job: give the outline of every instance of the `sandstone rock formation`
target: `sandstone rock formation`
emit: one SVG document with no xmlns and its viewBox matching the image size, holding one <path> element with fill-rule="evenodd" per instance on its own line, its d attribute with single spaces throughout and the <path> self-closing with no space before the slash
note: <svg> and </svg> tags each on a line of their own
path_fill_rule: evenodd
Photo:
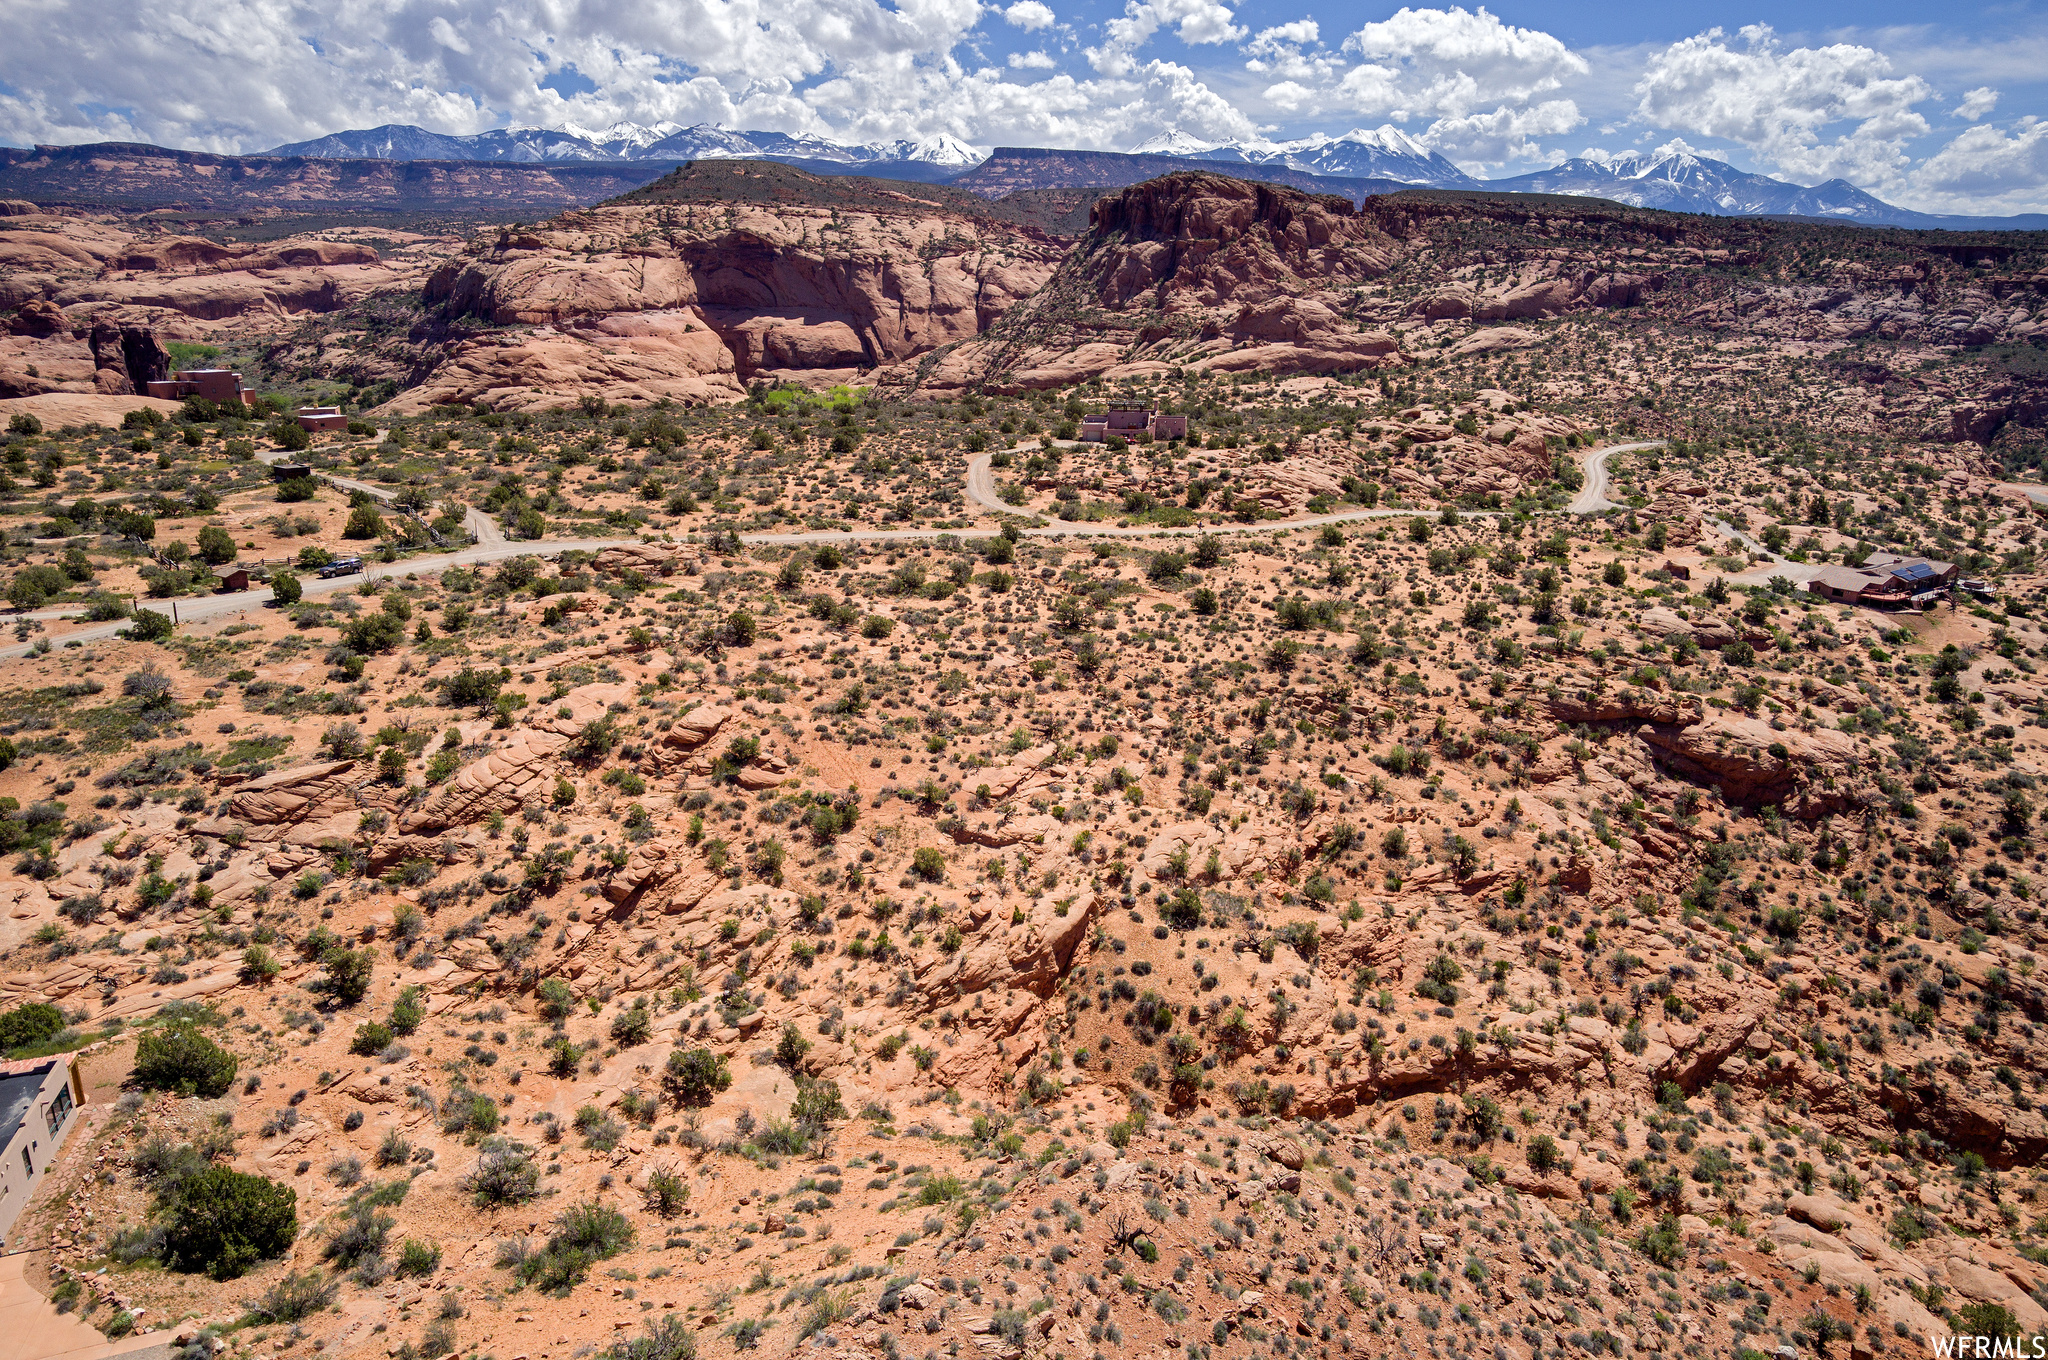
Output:
<svg viewBox="0 0 2048 1360">
<path fill-rule="evenodd" d="M 1148 181 L 1103 198 L 1093 208 L 1090 231 L 1041 291 L 982 338 L 882 376 L 885 385 L 939 393 L 984 384 L 1007 390 L 1049 387 L 1093 377 L 1163 373 L 1170 368 L 1225 372 L 1344 372 L 1403 361 L 1395 338 L 1364 323 L 1347 293 L 1391 268 L 1394 245 L 1348 203 L 1198 171 Z"/>
<path fill-rule="evenodd" d="M 146 393 L 148 382 L 167 379 L 170 369 L 170 358 L 149 328 L 115 325 L 99 320 L 92 327 L 89 342 L 97 371 L 96 386 L 103 393 L 111 395 L 134 395 Z"/>
<path fill-rule="evenodd" d="M 1859 785 L 1856 743 L 1844 733 L 1827 730 L 1779 729 L 1759 718 L 1713 719 L 1701 721 L 1676 731 L 1645 726 L 1640 737 L 1660 753 L 1660 758 L 1694 777 L 1716 784 L 1729 799 L 1750 804 L 1773 804 L 1793 815 L 1812 817 L 1851 806 L 1869 796 Z"/>
<path fill-rule="evenodd" d="M 69 393 L 132 394 L 169 371 L 168 355 L 149 346 L 165 339 L 193 340 L 239 328 L 268 337 L 308 316 L 335 312 L 381 293 L 419 284 L 427 257 L 413 247 L 387 262 L 365 243 L 296 237 L 259 245 L 144 232 L 118 219 L 37 209 L 0 218 L 0 312 L 13 311 L 0 328 L 0 397 Z M 128 332 L 149 333 L 148 342 L 121 339 Z"/>
<path fill-rule="evenodd" d="M 799 204 L 629 201 L 566 214 L 543 226 L 480 241 L 468 262 L 445 267 L 428 282 L 426 300 L 452 322 L 466 315 L 535 329 L 456 341 L 445 360 L 400 402 L 407 411 L 460 399 L 518 408 L 559 404 L 564 395 L 593 394 L 613 400 L 725 401 L 742 395 L 748 382 L 764 378 L 844 379 L 976 335 L 1050 276 L 1061 249 L 1043 236 L 994 219 L 951 212 L 921 199 L 877 193 L 851 212 Z"/>
</svg>

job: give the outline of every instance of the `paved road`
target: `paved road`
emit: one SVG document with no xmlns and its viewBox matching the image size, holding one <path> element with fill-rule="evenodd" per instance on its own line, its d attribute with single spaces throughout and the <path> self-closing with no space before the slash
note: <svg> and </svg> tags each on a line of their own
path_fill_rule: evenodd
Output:
<svg viewBox="0 0 2048 1360">
<path fill-rule="evenodd" d="M 1609 455 L 1665 446 L 1666 441 L 1656 440 L 1607 447 L 1591 451 L 1580 460 L 1585 480 L 1580 491 L 1568 505 L 1566 510 L 1575 514 L 1590 514 L 1623 507 L 1607 498 L 1606 492 L 1609 484 L 1606 463 Z"/>
<path fill-rule="evenodd" d="M 303 597 L 314 598 L 354 587 L 363 581 L 499 561 L 526 554 L 555 555 L 565 549 L 595 550 L 641 544 L 638 538 L 507 541 L 490 518 L 472 507 L 465 522 L 478 531 L 479 543 L 453 553 L 386 564 L 366 561 L 364 574 L 323 580 L 310 575 L 301 578 Z M 1204 534 L 1231 535 L 1317 527 L 1326 524 L 1414 516 L 1415 509 L 1376 509 L 1340 512 L 1279 521 L 1183 528 L 1102 525 L 1094 523 L 1057 524 L 1021 530 L 1030 537 L 1190 537 Z M 996 537 L 997 528 L 971 529 L 889 529 L 741 534 L 742 543 L 783 545 L 934 540 L 945 535 L 964 539 Z M 268 590 L 251 591 L 176 600 L 140 602 L 139 607 L 174 616 L 182 623 L 199 623 L 270 606 Z M 991 453 L 982 453 L 968 463 L 966 494 L 976 505 L 1010 515 L 1017 512 L 995 497 Z M 1581 458 L 1588 488 L 1606 486 L 1604 462 L 1608 454 L 1657 445 L 1651 442 L 1589 450 Z M 62 641 L 90 642 L 111 638 L 127 624 L 116 620 L 67 633 Z M 321 473 L 343 489 L 359 489 L 386 501 L 394 493 L 353 479 Z M 0 660 L 30 655 L 32 643 L 0 648 Z M 1495 518 L 1499 512 L 1464 511 L 1465 519 Z M 1594 512 L 1581 507 L 1584 493 L 1567 509 L 1581 514 Z M 265 451 L 264 462 L 280 461 L 284 454 Z"/>
</svg>

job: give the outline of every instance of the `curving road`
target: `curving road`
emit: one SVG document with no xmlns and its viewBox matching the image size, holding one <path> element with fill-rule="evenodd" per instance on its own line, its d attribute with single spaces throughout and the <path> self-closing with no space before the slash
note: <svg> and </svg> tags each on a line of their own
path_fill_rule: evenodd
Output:
<svg viewBox="0 0 2048 1360">
<path fill-rule="evenodd" d="M 364 581 L 499 561 L 527 554 L 554 555 L 566 549 L 594 550 L 642 544 L 641 538 L 561 539 L 507 542 L 491 517 L 471 507 L 464 522 L 479 538 L 473 546 L 427 560 L 412 559 L 386 564 L 366 561 L 363 574 L 322 580 L 313 576 L 301 577 L 303 598 L 314 598 L 352 588 Z M 1182 537 L 1263 533 L 1374 519 L 1413 517 L 1415 508 L 1355 510 L 1276 521 L 1180 528 L 1088 524 L 1052 525 L 1022 529 L 1027 537 Z M 944 536 L 966 539 L 995 537 L 1000 528 L 951 529 L 888 529 L 740 534 L 742 543 L 780 545 L 931 540 Z M 182 623 L 209 622 L 271 605 L 269 592 L 253 591 L 137 604 L 141 608 L 174 616 Z M 1587 450 L 1580 460 L 1587 482 L 1566 512 L 1585 515 L 1616 507 L 1604 498 L 1608 455 L 1662 445 L 1661 440 Z M 1010 516 L 1019 513 L 996 497 L 991 452 L 972 457 L 967 468 L 966 497 L 977 506 Z M 90 642 L 111 638 L 127 625 L 123 620 L 92 625 L 66 634 L 62 642 Z M 345 490 L 360 490 L 387 502 L 393 493 L 367 483 L 324 472 L 319 475 Z M 33 643 L 0 647 L 0 660 L 29 656 Z M 1499 511 L 1460 511 L 1466 519 L 1497 518 Z M 283 453 L 267 452 L 261 455 L 266 463 L 282 460 Z M 57 618 L 50 610 L 29 617 Z"/>
</svg>

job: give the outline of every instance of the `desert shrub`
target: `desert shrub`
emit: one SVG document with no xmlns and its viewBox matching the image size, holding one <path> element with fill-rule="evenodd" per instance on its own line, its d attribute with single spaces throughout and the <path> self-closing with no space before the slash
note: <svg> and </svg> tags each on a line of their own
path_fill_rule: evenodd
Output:
<svg viewBox="0 0 2048 1360">
<path fill-rule="evenodd" d="M 323 1249 L 324 1258 L 334 1262 L 339 1269 L 347 1269 L 364 1261 L 381 1257 L 394 1221 L 390 1216 L 377 1214 L 367 1201 L 363 1201 L 330 1235 Z"/>
<path fill-rule="evenodd" d="M 402 1246 L 396 1272 L 402 1276 L 426 1276 L 432 1274 L 439 1266 L 442 1256 L 442 1251 L 439 1245 L 408 1238 Z"/>
<path fill-rule="evenodd" d="M 296 1191 L 264 1177 L 240 1173 L 215 1165 L 181 1183 L 166 1234 L 165 1251 L 167 1262 L 180 1271 L 204 1271 L 218 1280 L 239 1276 L 257 1261 L 284 1254 L 297 1235 Z"/>
<path fill-rule="evenodd" d="M 488 1095 L 464 1087 L 451 1092 L 441 1111 L 442 1126 L 445 1132 L 465 1134 L 471 1143 L 495 1133 L 501 1121 L 501 1113 L 496 1101 Z"/>
<path fill-rule="evenodd" d="M 1938 1221 L 1917 1209 L 1907 1207 L 1897 1211 L 1889 1221 L 1888 1228 L 1892 1236 L 1903 1246 L 1910 1246 L 1924 1240 L 1939 1231 Z"/>
<path fill-rule="evenodd" d="M 643 997 L 614 1018 L 609 1029 L 613 1041 L 623 1047 L 635 1046 L 648 1041 L 652 1034 L 651 1015 Z"/>
<path fill-rule="evenodd" d="M 171 637 L 175 631 L 175 625 L 170 617 L 153 609 L 145 609 L 134 612 L 132 625 L 119 634 L 131 640 L 160 642 Z"/>
<path fill-rule="evenodd" d="M 575 1005 L 574 993 L 565 980 L 557 977 L 542 979 L 535 990 L 541 1016 L 547 1019 L 559 1019 L 565 1017 Z"/>
<path fill-rule="evenodd" d="M 416 986 L 407 986 L 393 1003 L 389 1024 L 395 1035 L 408 1036 L 415 1032 L 426 1016 L 420 989 Z"/>
<path fill-rule="evenodd" d="M 696 1350 L 693 1332 L 681 1317 L 671 1314 L 649 1325 L 640 1337 L 613 1345 L 601 1354 L 601 1360 L 695 1360 Z"/>
<path fill-rule="evenodd" d="M 787 1120 L 771 1118 L 753 1134 L 753 1145 L 763 1152 L 786 1156 L 797 1156 L 809 1147 L 812 1127 Z"/>
<path fill-rule="evenodd" d="M 138 1177 L 155 1188 L 159 1199 L 166 1201 L 175 1198 L 175 1187 L 184 1180 L 206 1169 L 206 1161 L 190 1143 L 176 1142 L 161 1132 L 151 1136 L 131 1155 L 130 1164 Z"/>
<path fill-rule="evenodd" d="M 806 1308 L 799 1321 L 798 1340 L 802 1341 L 851 1316 L 855 1310 L 851 1292 L 847 1290 L 825 1290 L 818 1293 Z"/>
<path fill-rule="evenodd" d="M 160 1259 L 163 1251 L 166 1235 L 163 1225 L 152 1225 L 119 1229 L 109 1240 L 107 1254 L 120 1264 L 134 1264 L 140 1261 Z"/>
<path fill-rule="evenodd" d="M 678 1105 L 685 1107 L 701 1107 L 709 1105 L 716 1093 L 730 1087 L 731 1077 L 726 1057 L 698 1047 L 690 1050 L 674 1049 L 667 1060 L 664 1085 Z"/>
<path fill-rule="evenodd" d="M 1192 888 L 1183 886 L 1175 891 L 1172 897 L 1160 907 L 1161 919 L 1168 925 L 1179 930 L 1193 930 L 1199 926 L 1202 918 L 1202 901 L 1199 894 Z"/>
<path fill-rule="evenodd" d="M 2013 1312 L 2006 1306 L 1991 1302 L 1975 1302 L 1956 1309 L 1957 1331 L 1960 1335 L 1996 1337 L 2020 1337 L 2024 1335 L 2024 1329 Z"/>
<path fill-rule="evenodd" d="M 523 1202 L 534 1198 L 538 1191 L 539 1171 L 529 1150 L 517 1143 L 494 1138 L 484 1144 L 477 1165 L 465 1182 L 465 1186 L 474 1196 L 478 1205 L 487 1207 Z"/>
<path fill-rule="evenodd" d="M 64 1017 L 57 1007 L 44 1003 L 28 1003 L 0 1015 L 0 1050 L 9 1050 L 44 1043 L 64 1029 Z"/>
<path fill-rule="evenodd" d="M 556 1219 L 556 1230 L 544 1248 L 527 1256 L 516 1268 L 519 1280 L 555 1297 L 564 1297 L 585 1278 L 594 1263 L 615 1256 L 631 1245 L 635 1232 L 624 1214 L 612 1206 L 593 1200 L 567 1209 Z"/>
<path fill-rule="evenodd" d="M 679 1211 L 689 1198 L 689 1187 L 683 1176 L 671 1166 L 654 1167 L 645 1177 L 642 1186 L 643 1201 L 646 1208 L 662 1217 L 670 1217 Z"/>
<path fill-rule="evenodd" d="M 329 995 L 339 1004 L 348 1005 L 361 1001 L 368 991 L 371 982 L 374 951 L 367 949 L 352 951 L 335 946 L 322 957 L 325 974 L 311 985 L 311 990 Z"/>
<path fill-rule="evenodd" d="M 1675 1217 L 1667 1214 L 1655 1227 L 1645 1227 L 1636 1244 L 1644 1255 L 1661 1267 L 1668 1269 L 1677 1263 L 1683 1252 L 1682 1240 Z"/>
<path fill-rule="evenodd" d="M 213 1098 L 225 1094 L 236 1076 L 238 1058 L 202 1034 L 192 1023 L 177 1023 L 147 1032 L 138 1043 L 132 1077 L 142 1087 Z"/>
<path fill-rule="evenodd" d="M 451 1320 L 437 1319 L 428 1325 L 423 1334 L 419 1350 L 421 1356 L 430 1358 L 452 1353 L 456 1348 L 458 1336 Z"/>
</svg>

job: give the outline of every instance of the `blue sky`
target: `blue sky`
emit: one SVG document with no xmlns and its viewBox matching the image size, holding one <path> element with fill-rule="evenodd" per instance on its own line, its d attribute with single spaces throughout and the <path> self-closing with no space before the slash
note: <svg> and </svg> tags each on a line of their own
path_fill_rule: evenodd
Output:
<svg viewBox="0 0 2048 1360">
<path fill-rule="evenodd" d="M 1494 6 L 1316 6 L 1272 0 L 656 0 L 351 0 L 221 0 L 203 7 L 148 5 L 139 0 L 10 0 L 11 42 L 0 46 L 0 143 L 129 140 L 245 152 L 334 130 L 397 121 L 457 134 L 510 125 L 712 122 L 861 141 L 948 135 L 984 147 L 1008 144 L 1127 148 L 1172 126 L 1206 139 L 1279 139 L 1392 125 L 1483 178 L 1519 173 L 1574 155 L 1688 148 L 1806 185 L 1839 177 L 1897 203 L 1938 211 L 1993 213 L 2048 210 L 2048 0 L 1985 7 L 1799 3 L 1685 6 L 1507 3 Z"/>
</svg>

